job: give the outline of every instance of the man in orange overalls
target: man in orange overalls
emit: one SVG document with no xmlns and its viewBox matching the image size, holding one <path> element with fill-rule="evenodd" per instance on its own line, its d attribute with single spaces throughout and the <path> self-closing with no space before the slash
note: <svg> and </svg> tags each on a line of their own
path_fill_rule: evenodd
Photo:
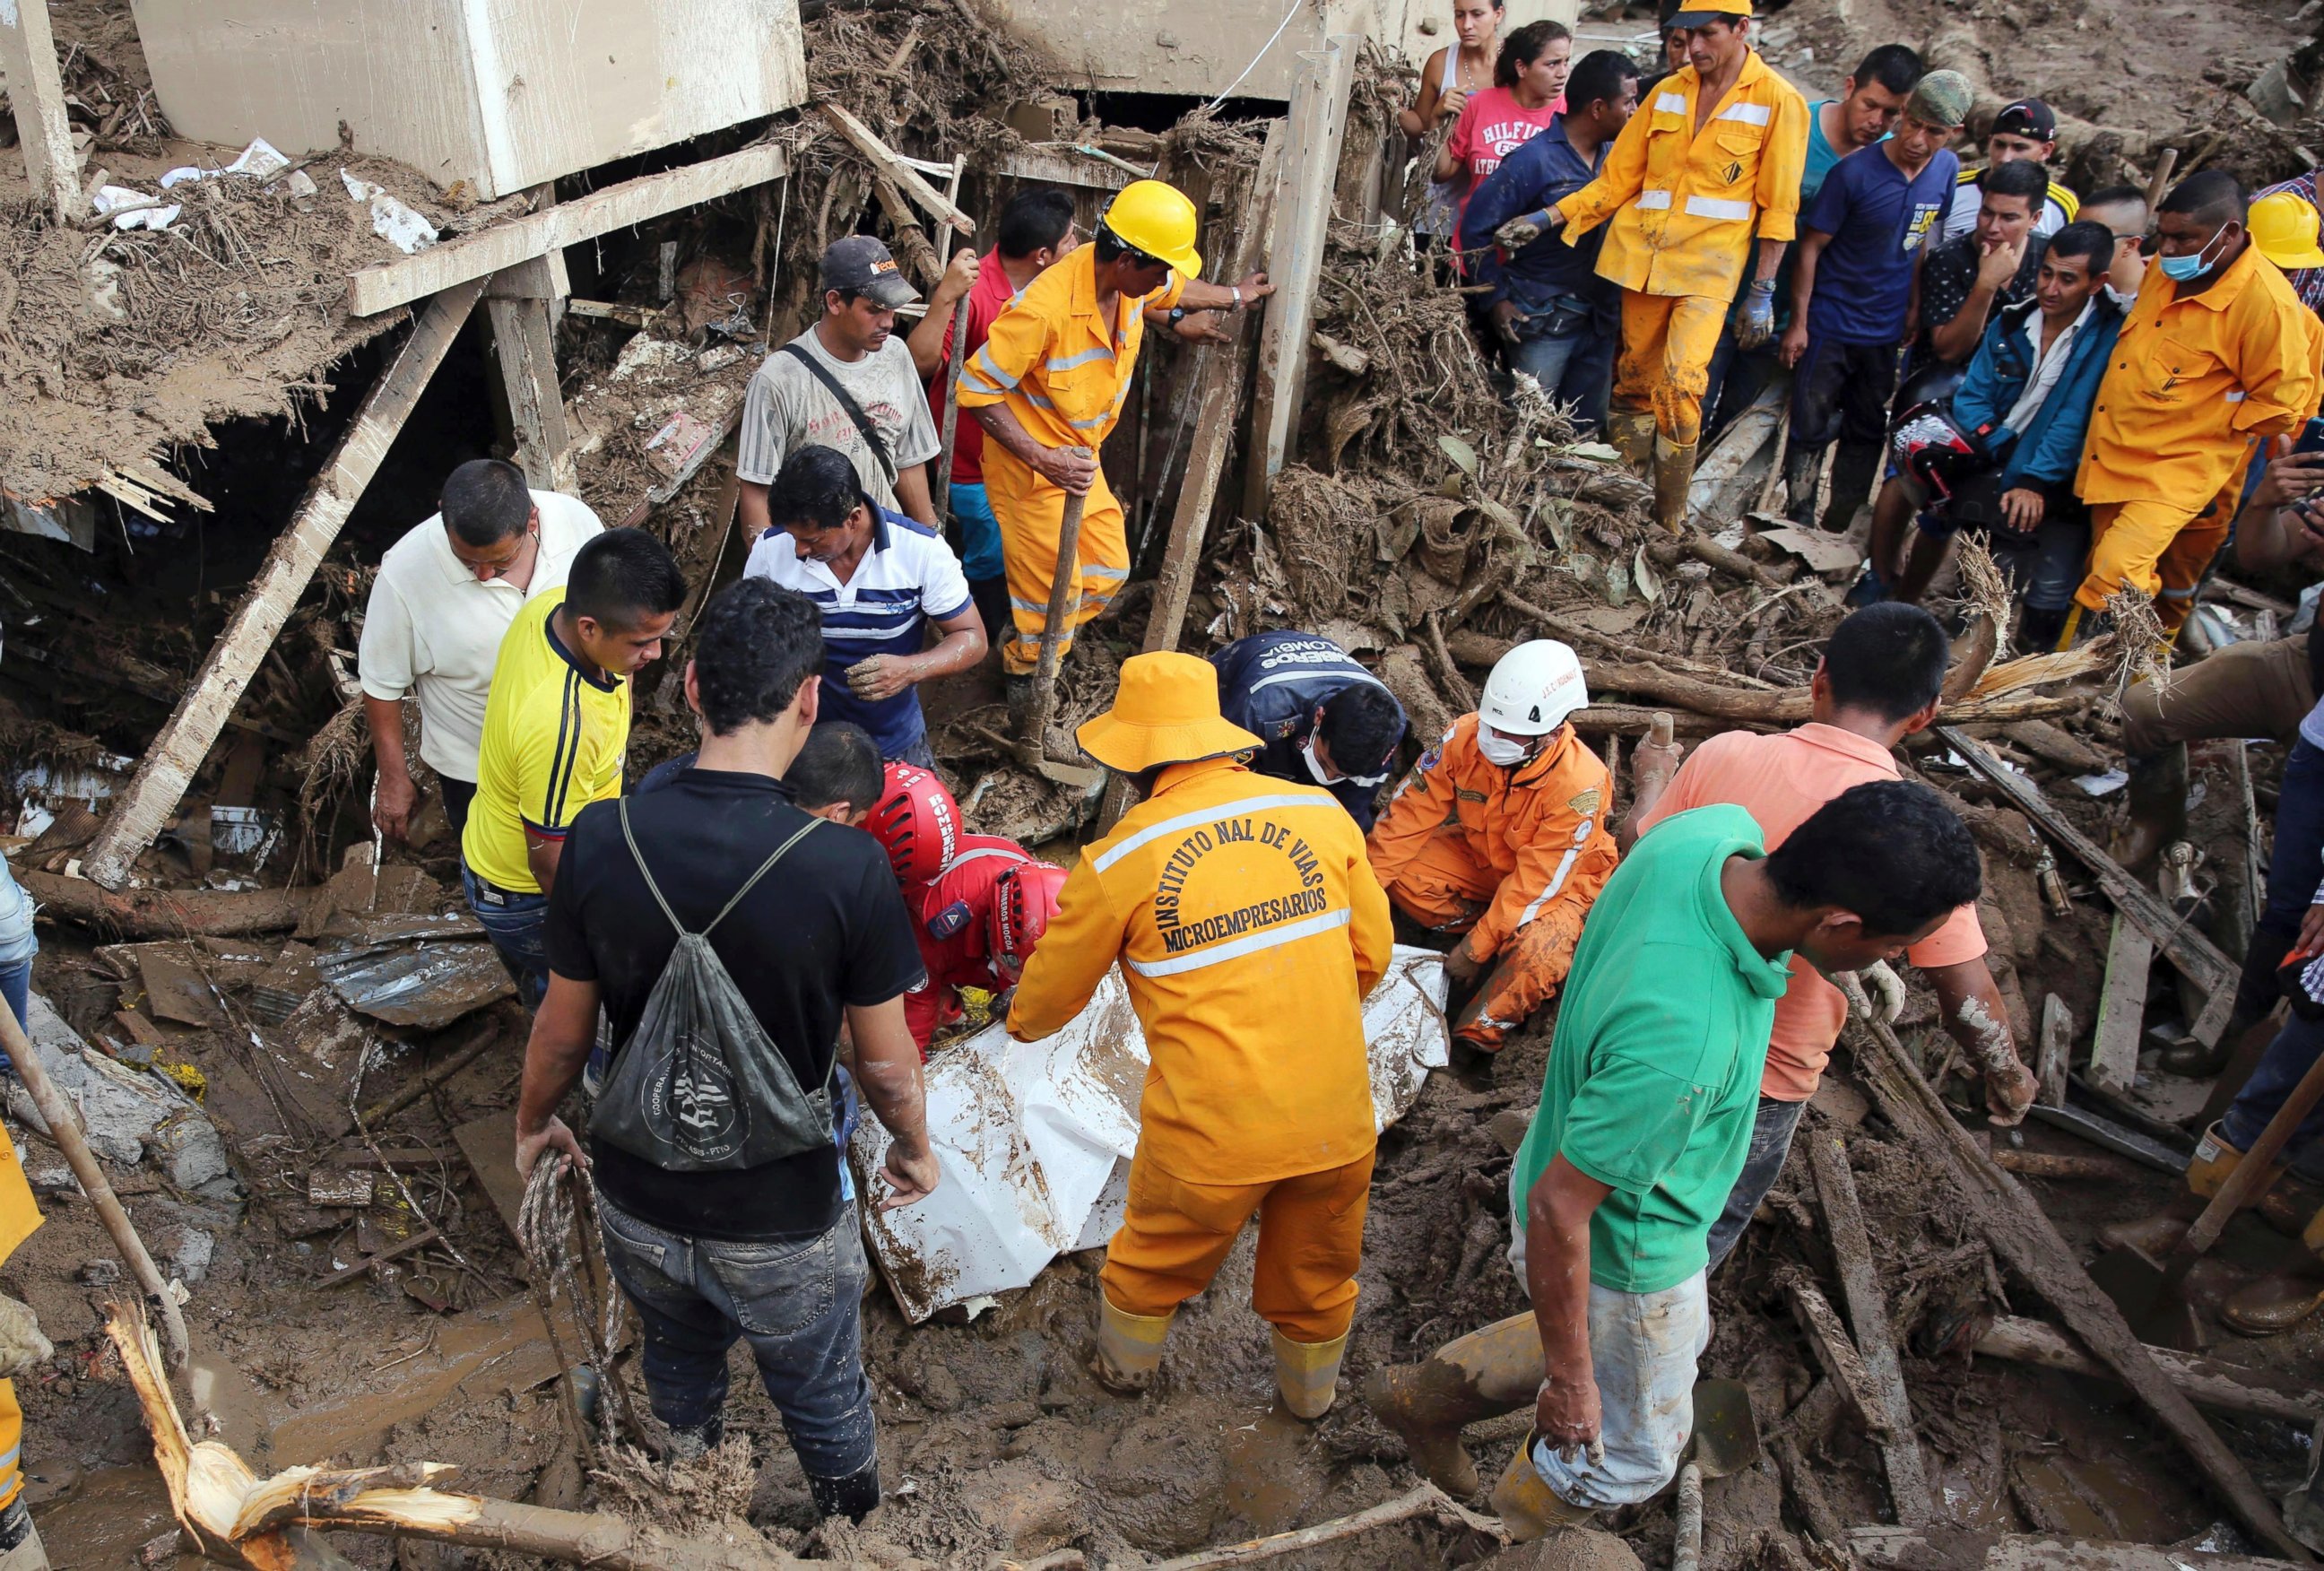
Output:
<svg viewBox="0 0 2324 1571">
<path fill-rule="evenodd" d="M 1130 566 L 1122 512 L 1094 456 L 1118 420 L 1130 387 L 1149 310 L 1178 321 L 1185 313 L 1242 308 L 1273 291 L 1262 272 L 1228 287 L 1202 282 L 1194 204 L 1165 182 L 1139 180 L 1115 195 L 1093 239 L 1040 274 L 994 319 L 986 341 L 963 365 L 958 401 L 989 437 L 983 461 L 988 498 L 1001 530 L 1014 633 L 990 629 L 1001 649 L 1012 721 L 1022 731 L 1055 577 L 1061 570 L 1073 578 L 1059 657 L 1070 647 L 1073 632 L 1102 613 L 1126 579 Z M 1070 494 L 1087 496 L 1074 561 L 1057 561 L 1065 501 Z"/>
<path fill-rule="evenodd" d="M 1564 983 L 1587 911 L 1617 864 L 1617 845 L 1604 820 L 1611 797 L 1609 771 L 1566 721 L 1589 701 L 1581 664 L 1568 645 L 1541 639 L 1522 644 L 1502 658 L 1488 679 L 1479 712 L 1462 717 L 1402 781 L 1369 839 L 1371 867 L 1397 908 L 1431 931 L 1464 935 L 1445 957 L 1455 996 L 1471 994 L 1452 1019 L 1453 1047 L 1489 1055 Z"/>
<path fill-rule="evenodd" d="M 0 1296 L 0 1571 L 47 1571 L 50 1561 L 23 1499 L 23 1412 L 12 1376 L 32 1370 L 53 1354 L 28 1306 Z M 43 1222 L 12 1142 L 0 1135 L 0 1261 L 14 1252 Z"/>
</svg>

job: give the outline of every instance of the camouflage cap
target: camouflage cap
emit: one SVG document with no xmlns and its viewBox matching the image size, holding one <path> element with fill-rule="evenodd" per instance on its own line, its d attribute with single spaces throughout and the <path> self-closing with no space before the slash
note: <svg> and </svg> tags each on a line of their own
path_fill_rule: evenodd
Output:
<svg viewBox="0 0 2324 1571">
<path fill-rule="evenodd" d="M 1926 125 L 1956 129 L 1965 123 L 1973 101 L 1973 89 L 1966 76 L 1948 69 L 1930 71 L 1917 82 L 1904 109 L 1904 116 Z"/>
</svg>

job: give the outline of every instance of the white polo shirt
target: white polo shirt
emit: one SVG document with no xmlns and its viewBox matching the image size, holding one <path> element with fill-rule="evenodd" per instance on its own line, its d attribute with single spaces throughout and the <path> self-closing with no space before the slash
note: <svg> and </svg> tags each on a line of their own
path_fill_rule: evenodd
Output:
<svg viewBox="0 0 2324 1571">
<path fill-rule="evenodd" d="M 576 497 L 536 489 L 530 493 L 540 516 L 540 553 L 528 586 L 522 591 L 501 578 L 484 583 L 453 553 L 439 513 L 414 527 L 384 554 L 370 596 L 359 649 L 359 678 L 366 697 L 393 702 L 416 690 L 421 709 L 420 758 L 438 774 L 472 784 L 478 777 L 478 751 L 491 679 L 503 636 L 522 605 L 535 595 L 565 585 L 574 555 L 604 527 L 593 510 Z"/>
</svg>

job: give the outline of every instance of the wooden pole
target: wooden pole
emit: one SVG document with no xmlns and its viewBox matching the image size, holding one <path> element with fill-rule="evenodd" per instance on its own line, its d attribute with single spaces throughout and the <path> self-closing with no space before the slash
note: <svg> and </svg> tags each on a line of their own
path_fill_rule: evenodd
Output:
<svg viewBox="0 0 2324 1571">
<path fill-rule="evenodd" d="M 170 720 L 153 741 L 82 863 L 86 876 L 110 890 L 124 886 L 135 858 L 163 827 L 279 633 L 482 293 L 484 281 L 472 278 L 434 298 L 395 358 L 374 384 L 353 421 L 275 544 Z"/>
<path fill-rule="evenodd" d="M 2144 1350 L 2171 1382 L 2197 1404 L 2225 1411 L 2260 1415 L 2310 1428 L 2324 1416 L 2324 1391 L 2276 1388 L 2261 1382 L 2265 1376 L 2209 1359 L 2150 1345 Z M 1979 1355 L 2057 1369 L 2095 1378 L 2119 1382 L 2117 1372 L 2086 1352 L 2067 1335 L 2043 1321 L 2016 1317 L 2000 1317 L 1969 1345 Z"/>
<path fill-rule="evenodd" d="M 568 427 L 555 357 L 552 316 L 556 292 L 547 258 L 535 258 L 494 275 L 487 286 L 485 301 L 493 330 L 493 349 L 516 439 L 516 458 L 530 486 L 546 490 L 569 490 L 576 481 Z"/>
<path fill-rule="evenodd" d="M 76 222 L 86 213 L 46 0 L 0 0 L 0 76 L 5 76 L 32 189 L 61 222 Z"/>
<path fill-rule="evenodd" d="M 950 494 L 959 420 L 958 388 L 966 356 L 971 309 L 970 295 L 964 293 L 954 308 L 951 328 L 950 350 L 945 373 L 946 380 L 937 464 L 931 476 L 931 494 L 939 518 L 953 518 Z M 955 156 L 953 174 L 946 191 L 947 199 L 955 200 L 964 172 L 964 155 Z M 940 232 L 937 251 L 940 266 L 948 263 L 954 231 L 947 226 Z M 1003 634 L 1001 629 L 985 630 L 996 646 Z"/>
</svg>

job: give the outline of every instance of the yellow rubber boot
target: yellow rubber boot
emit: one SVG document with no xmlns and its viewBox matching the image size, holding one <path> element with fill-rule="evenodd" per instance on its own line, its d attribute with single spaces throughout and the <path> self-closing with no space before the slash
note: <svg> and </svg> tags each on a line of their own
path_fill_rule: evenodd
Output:
<svg viewBox="0 0 2324 1571">
<path fill-rule="evenodd" d="M 1657 523 L 1671 533 L 1683 533 L 1690 514 L 1689 495 L 1697 448 L 1695 444 L 1680 444 L 1657 437 L 1654 442 L 1652 468 L 1655 496 L 1655 516 Z"/>
<path fill-rule="evenodd" d="M 1606 429 L 1609 441 L 1632 473 L 1643 478 L 1651 472 L 1655 445 L 1655 423 L 1652 411 L 1630 411 L 1617 410 L 1609 411 Z"/>
<path fill-rule="evenodd" d="M 2220 1317 L 2238 1333 L 2256 1336 L 2277 1335 L 2297 1327 L 2324 1306 L 2324 1265 L 2311 1265 L 2301 1271 L 2274 1273 L 2247 1284 L 2229 1296 L 2221 1306 Z M 2324 1258 L 2324 1211 L 2320 1211 L 2309 1222 L 2301 1240 L 2311 1252 Z"/>
<path fill-rule="evenodd" d="M 1524 1445 L 1519 1448 L 1491 1492 L 1490 1504 L 1516 1544 L 1537 1540 L 1554 1529 L 1574 1526 L 1591 1520 L 1596 1514 L 1592 1510 L 1570 1503 L 1552 1491 L 1531 1459 L 1539 1437 L 1529 1431 Z"/>
<path fill-rule="evenodd" d="M 1138 1316 L 1118 1308 L 1101 1291 L 1101 1310 L 1095 1356 L 1091 1366 L 1092 1374 L 1108 1390 L 1120 1395 L 1139 1395 L 1149 1389 L 1161 1360 L 1165 1341 L 1176 1312 L 1159 1317 Z"/>
<path fill-rule="evenodd" d="M 1348 1339 L 1345 1334 L 1328 1342 L 1304 1343 L 1292 1340 L 1277 1329 L 1271 1332 L 1278 1391 L 1286 1409 L 1303 1420 L 1317 1420 L 1329 1409 L 1336 1397 L 1336 1387 Z"/>
</svg>

